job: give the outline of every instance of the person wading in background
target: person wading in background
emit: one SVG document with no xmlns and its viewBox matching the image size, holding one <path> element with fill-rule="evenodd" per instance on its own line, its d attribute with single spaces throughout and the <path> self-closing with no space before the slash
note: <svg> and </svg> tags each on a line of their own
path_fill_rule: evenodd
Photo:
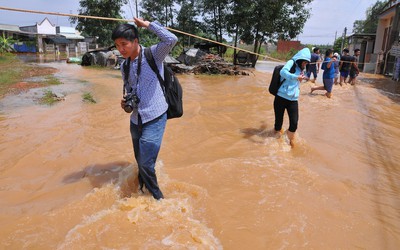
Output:
<svg viewBox="0 0 400 250">
<path fill-rule="evenodd" d="M 305 70 L 306 66 L 311 60 L 311 54 L 309 48 L 304 48 L 297 53 L 293 58 L 286 63 L 280 72 L 281 80 L 282 81 L 286 79 L 280 87 L 276 96 L 275 95 L 274 104 L 275 123 L 274 128 L 276 133 L 281 133 L 282 129 L 284 114 L 286 109 L 289 117 L 289 127 L 287 133 L 287 135 L 290 141 L 290 145 L 293 147 L 294 145 L 295 133 L 297 129 L 299 116 L 298 101 L 300 90 L 300 83 L 308 77 L 303 75 L 303 71 Z M 294 63 L 296 64 L 295 73 L 290 73 L 290 70 Z"/>
<path fill-rule="evenodd" d="M 340 78 L 339 83 L 342 87 L 342 83 L 346 83 L 346 80 L 349 75 L 351 63 L 353 59 L 354 58 L 349 55 L 349 51 L 346 47 L 342 52 L 343 52 L 342 56 L 341 56 L 339 68 L 340 72 Z"/>
<path fill-rule="evenodd" d="M 335 73 L 335 69 L 334 62 L 335 64 L 337 58 L 333 57 L 333 51 L 330 49 L 328 49 L 325 54 L 325 59 L 323 63 L 321 68 L 324 70 L 323 75 L 323 86 L 313 87 L 311 89 L 311 94 L 316 90 L 325 90 L 327 91 L 325 95 L 329 98 L 333 97 L 332 96 L 332 89 L 334 82 Z"/>
<path fill-rule="evenodd" d="M 340 57 L 338 53 L 334 53 L 333 57 L 331 57 L 335 59 L 333 64 L 334 64 L 335 73 L 334 74 L 334 84 L 336 85 L 338 84 L 338 80 L 340 75 L 339 68 L 340 61 Z"/>
<path fill-rule="evenodd" d="M 311 74 L 313 74 L 313 80 L 310 81 L 313 83 L 315 83 L 317 76 L 319 72 L 320 66 L 321 57 L 320 56 L 320 49 L 317 47 L 313 49 L 313 53 L 311 55 L 311 59 L 310 64 L 307 65 L 307 79 L 308 81 L 311 77 Z"/>
<path fill-rule="evenodd" d="M 354 52 L 354 54 L 352 58 L 352 62 L 351 64 L 349 76 L 350 76 L 349 82 L 351 85 L 355 85 L 357 76 L 359 75 L 358 60 L 359 57 L 361 52 L 360 53 L 360 49 L 355 49 Z"/>
<path fill-rule="evenodd" d="M 144 185 L 157 200 L 164 198 L 163 194 L 158 185 L 155 169 L 155 165 L 160 148 L 167 120 L 167 116 L 166 112 L 168 107 L 164 94 L 157 76 L 150 67 L 144 55 L 144 49 L 139 43 L 138 31 L 134 25 L 126 24 L 121 24 L 116 27 L 112 33 L 112 38 L 118 50 L 126 60 L 121 68 L 122 75 L 124 80 L 124 88 L 127 92 L 121 102 L 121 107 L 128 113 L 132 112 L 130 118 L 130 131 L 132 139 L 135 158 L 139 169 L 138 178 L 141 191 Z M 153 33 L 161 40 L 158 44 L 151 46 L 151 51 L 161 75 L 163 75 L 164 70 L 163 65 L 163 61 L 177 42 L 177 37 L 157 22 L 148 22 L 134 17 L 135 24 L 139 27 L 146 28 Z M 127 64 L 129 71 L 125 73 Z"/>
</svg>

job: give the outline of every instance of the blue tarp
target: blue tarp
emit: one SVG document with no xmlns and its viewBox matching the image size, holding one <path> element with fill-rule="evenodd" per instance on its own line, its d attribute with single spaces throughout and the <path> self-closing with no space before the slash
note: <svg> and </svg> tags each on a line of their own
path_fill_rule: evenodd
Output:
<svg viewBox="0 0 400 250">
<path fill-rule="evenodd" d="M 18 52 L 29 52 L 34 53 L 38 52 L 36 51 L 36 47 L 34 46 L 29 46 L 25 44 L 17 45 L 19 44 L 14 44 L 14 49 Z"/>
</svg>

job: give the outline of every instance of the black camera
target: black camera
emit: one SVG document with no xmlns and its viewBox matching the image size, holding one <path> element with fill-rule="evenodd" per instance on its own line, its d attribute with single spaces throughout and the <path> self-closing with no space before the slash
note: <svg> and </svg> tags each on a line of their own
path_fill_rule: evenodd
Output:
<svg viewBox="0 0 400 250">
<path fill-rule="evenodd" d="M 134 110 L 132 109 L 137 109 L 140 101 L 139 97 L 134 93 L 128 93 L 124 98 L 125 102 L 124 109 L 125 112 L 130 113 Z"/>
</svg>

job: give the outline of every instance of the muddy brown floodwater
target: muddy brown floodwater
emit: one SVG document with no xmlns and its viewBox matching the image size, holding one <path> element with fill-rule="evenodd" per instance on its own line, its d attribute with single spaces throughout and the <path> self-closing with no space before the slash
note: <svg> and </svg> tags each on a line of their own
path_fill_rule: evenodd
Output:
<svg viewBox="0 0 400 250">
<path fill-rule="evenodd" d="M 129 117 L 119 106 L 122 89 L 119 71 L 93 69 L 71 64 L 52 62 L 45 65 L 59 69 L 55 75 L 64 85 L 32 89 L 25 93 L 7 96 L 0 101 L 0 245 L 2 249 L 397 249 L 400 245 L 400 107 L 399 83 L 371 75 L 361 75 L 359 84 L 355 86 L 334 87 L 332 100 L 325 98 L 322 92 L 309 95 L 310 83 L 303 84 L 301 88 L 298 141 L 294 150 L 288 146 L 286 137 L 275 138 L 271 132 L 273 128 L 273 97 L 268 94 L 267 85 L 270 75 L 259 70 L 248 76 L 205 76 L 183 75 L 179 77 L 183 86 L 185 115 L 181 118 L 169 121 L 156 168 L 160 184 L 166 198 L 158 203 L 148 194 L 137 194 L 136 170 L 129 133 Z M 38 105 L 34 100 L 48 88 L 66 95 L 66 100 L 51 106 Z M 90 92 L 96 100 L 96 105 L 82 102 L 83 92 Z M 283 126 L 288 127 L 287 115 Z"/>
</svg>

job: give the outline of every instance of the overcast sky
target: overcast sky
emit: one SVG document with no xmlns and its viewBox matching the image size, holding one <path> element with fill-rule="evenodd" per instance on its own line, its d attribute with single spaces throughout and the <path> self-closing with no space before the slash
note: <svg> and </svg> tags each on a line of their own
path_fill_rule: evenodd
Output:
<svg viewBox="0 0 400 250">
<path fill-rule="evenodd" d="M 338 37 L 342 35 L 345 27 L 347 27 L 347 34 L 351 34 L 354 21 L 366 18 L 366 10 L 374 4 L 377 0 L 315 0 L 307 7 L 311 9 L 311 16 L 303 28 L 303 33 L 297 37 L 304 44 L 333 44 L 336 31 Z M 4 7 L 53 12 L 78 14 L 79 4 L 79 0 L 68 0 L 64 1 L 56 0 L 0 0 L 0 6 Z M 12 24 L 21 26 L 32 25 L 43 20 L 46 15 L 0 10 L 0 24 Z M 64 26 L 71 26 L 67 17 L 47 15 L 48 19 L 55 25 Z M 125 12 L 125 18 L 131 19 L 134 12 L 134 1 L 130 0 L 133 10 L 130 9 L 128 5 L 123 8 Z"/>
<path fill-rule="evenodd" d="M 352 34 L 353 24 L 355 20 L 366 20 L 366 13 L 367 9 L 375 4 L 378 0 L 315 0 L 310 4 L 311 12 L 311 16 L 304 26 L 302 34 L 297 37 L 304 44 L 333 44 L 336 31 L 338 37 L 342 35 L 345 27 L 347 27 L 347 35 Z"/>
</svg>

